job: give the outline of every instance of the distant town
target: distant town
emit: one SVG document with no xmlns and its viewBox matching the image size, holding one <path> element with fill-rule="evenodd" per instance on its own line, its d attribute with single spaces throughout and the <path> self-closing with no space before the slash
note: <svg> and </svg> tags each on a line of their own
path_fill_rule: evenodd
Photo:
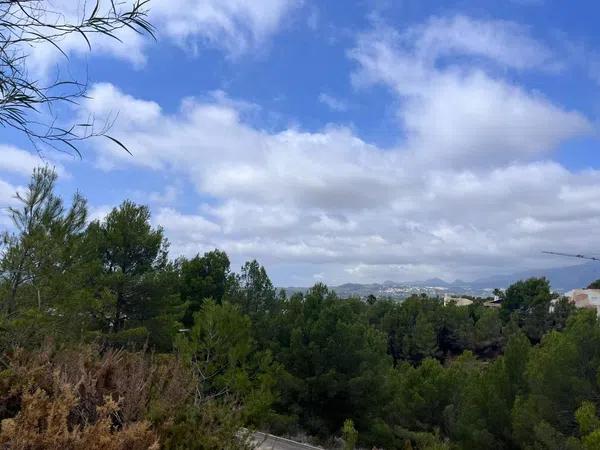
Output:
<svg viewBox="0 0 600 450">
<path fill-rule="evenodd" d="M 584 288 L 595 280 L 600 278 L 600 263 L 594 262 L 589 263 L 544 269 L 526 271 L 478 279 L 470 282 L 459 280 L 448 282 L 438 278 L 421 281 L 414 281 L 402 282 L 386 281 L 382 283 L 370 283 L 366 284 L 348 283 L 330 287 L 341 297 L 353 297 L 366 298 L 370 295 L 380 298 L 386 298 L 398 300 L 405 299 L 413 295 L 425 294 L 429 297 L 438 297 L 442 298 L 447 295 L 456 296 L 468 296 L 486 298 L 491 298 L 495 289 L 504 289 L 516 281 L 533 277 L 544 277 L 548 279 L 554 292 L 563 294 L 576 289 Z M 288 295 L 298 292 L 304 293 L 309 289 L 306 287 L 283 287 Z"/>
</svg>

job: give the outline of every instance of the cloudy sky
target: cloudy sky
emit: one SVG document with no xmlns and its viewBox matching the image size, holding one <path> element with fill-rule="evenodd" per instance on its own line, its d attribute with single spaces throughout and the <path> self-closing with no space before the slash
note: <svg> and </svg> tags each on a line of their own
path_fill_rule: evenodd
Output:
<svg viewBox="0 0 600 450">
<path fill-rule="evenodd" d="M 540 254 L 543 249 L 600 254 L 600 167 L 598 123 L 600 112 L 600 35 L 596 26 L 600 8 L 595 1 L 508 0 L 436 1 L 430 0 L 319 2 L 312 0 L 151 0 L 151 20 L 157 29 L 157 41 L 130 34 L 122 36 L 124 43 L 96 38 L 92 54 L 78 36 L 62 43 L 70 57 L 72 73 L 85 73 L 90 83 L 89 99 L 66 113 L 76 122 L 80 117 L 117 118 L 110 133 L 127 144 L 133 156 L 104 140 L 91 140 L 82 149 L 83 159 L 47 152 L 43 156 L 61 172 L 60 192 L 66 196 L 78 189 L 89 199 L 94 217 L 99 217 L 126 198 L 151 205 L 154 223 L 162 225 L 171 243 L 171 254 L 192 256 L 214 248 L 225 249 L 236 269 L 247 259 L 258 258 L 278 285 L 424 279 L 435 276 L 451 280 L 571 263 Z M 0 203 L 10 206 L 14 190 L 24 185 L 39 159 L 23 137 L 9 130 L 0 130 Z M 30 49 L 30 72 L 43 80 L 66 63 L 50 46 Z M 78 13 L 74 0 L 52 0 L 68 14 Z"/>
</svg>

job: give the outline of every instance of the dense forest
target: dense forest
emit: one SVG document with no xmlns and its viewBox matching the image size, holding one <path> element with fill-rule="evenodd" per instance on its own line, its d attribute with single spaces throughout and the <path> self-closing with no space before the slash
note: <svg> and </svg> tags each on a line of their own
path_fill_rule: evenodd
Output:
<svg viewBox="0 0 600 450">
<path fill-rule="evenodd" d="M 502 294 L 502 308 L 487 308 L 481 300 L 464 308 L 422 296 L 399 302 L 383 299 L 341 298 L 320 283 L 306 293 L 289 296 L 275 290 L 263 266 L 250 260 L 235 274 L 225 253 L 216 249 L 195 257 L 171 259 L 162 229 L 152 225 L 148 208 L 126 200 L 101 220 L 88 220 L 86 200 L 78 193 L 67 203 L 55 193 L 56 173 L 42 167 L 34 172 L 28 188 L 17 194 L 18 205 L 9 210 L 14 223 L 3 237 L 0 340 L 2 351 L 0 379 L 0 441 L 4 448 L 224 449 L 247 448 L 246 430 L 260 429 L 287 436 L 305 435 L 320 445 L 394 449 L 600 449 L 600 420 L 596 410 L 600 395 L 600 328 L 595 311 L 577 310 L 553 293 L 546 279 L 531 279 L 515 283 Z"/>
<path fill-rule="evenodd" d="M 554 292 L 544 277 L 519 281 L 498 294 L 500 306 L 478 299 L 466 307 L 419 295 L 400 302 L 385 298 L 342 298 L 323 284 L 290 296 L 274 287 L 264 267 L 254 260 L 232 269 L 228 255 L 217 248 L 189 258 L 169 253 L 169 243 L 147 208 L 126 199 L 103 218 L 91 219 L 86 199 L 79 192 L 67 199 L 56 194 L 57 173 L 49 167 L 36 168 L 28 185 L 15 194 L 0 241 L 0 448 L 13 450 L 249 450 L 256 430 L 309 441 L 324 448 L 402 450 L 600 450 L 600 324 L 595 310 L 578 309 Z M 372 11 L 369 19 L 386 38 L 375 41 L 375 32 L 361 33 L 354 48 L 342 52 L 363 66 L 350 78 L 392 86 L 398 102 L 409 105 L 393 116 L 406 122 L 409 134 L 433 148 L 406 171 L 423 171 L 424 161 L 448 159 L 460 172 L 423 172 L 423 180 L 450 180 L 440 184 L 440 191 L 464 179 L 483 191 L 511 179 L 536 179 L 533 192 L 519 184 L 506 184 L 526 209 L 542 199 L 542 178 L 548 178 L 562 195 L 548 202 L 552 209 L 566 209 L 569 219 L 587 217 L 595 185 L 559 180 L 591 179 L 595 172 L 571 172 L 550 159 L 533 160 L 538 147 L 551 149 L 567 138 L 578 136 L 597 122 L 576 111 L 565 111 L 498 74 L 488 77 L 482 65 L 445 70 L 440 63 L 454 54 L 457 62 L 472 58 L 503 71 L 548 65 L 562 70 L 561 59 L 528 37 L 525 28 L 504 19 L 490 24 L 460 16 L 449 21 L 434 15 L 427 25 L 409 29 L 397 44 L 383 25 L 388 14 Z M 173 31 L 190 27 L 184 19 L 201 6 L 198 1 L 173 6 L 162 1 L 163 19 L 157 21 L 167 32 L 150 23 L 150 0 L 83 2 L 69 14 L 68 2 L 0 0 L 0 129 L 17 133 L 41 156 L 52 150 L 82 157 L 82 142 L 98 138 L 131 155 L 127 144 L 112 136 L 113 116 L 98 119 L 84 108 L 69 120 L 64 114 L 89 97 L 88 84 L 71 74 L 88 72 L 71 66 L 70 57 L 80 53 L 72 37 L 90 50 L 100 44 L 100 53 L 107 58 L 109 43 L 136 41 L 137 45 L 112 52 L 134 58 L 143 36 L 173 38 Z M 247 5 L 263 4 L 283 11 L 280 2 L 223 2 L 208 6 L 194 36 L 215 45 L 223 40 L 224 47 L 246 47 L 260 54 L 256 45 L 243 45 L 245 34 L 259 42 L 275 27 L 276 11 L 252 12 Z M 306 155 L 334 149 L 341 159 L 316 160 L 298 166 L 299 172 L 325 164 L 338 168 L 351 156 L 348 166 L 358 178 L 343 175 L 331 179 L 339 184 L 362 184 L 378 188 L 362 201 L 376 204 L 389 185 L 379 182 L 400 172 L 374 172 L 382 164 L 353 163 L 354 155 L 335 148 L 312 145 Z M 287 61 L 268 60 L 263 66 L 289 72 L 265 78 L 263 71 L 240 72 L 236 66 L 235 78 L 264 81 L 287 78 L 292 70 L 312 83 L 313 70 L 327 62 L 327 71 L 335 75 L 327 85 L 339 84 L 330 45 L 341 38 L 324 39 L 316 30 L 320 8 L 312 8 L 309 31 L 328 52 L 316 64 L 301 63 L 311 71 L 309 76 Z M 225 110 L 238 128 L 215 128 L 214 134 L 240 133 L 249 147 L 269 147 L 270 142 L 246 137 L 268 134 L 238 123 L 237 110 Z M 578 55 L 567 57 L 586 71 L 586 83 L 595 69 L 583 61 L 594 57 L 593 46 L 568 42 L 560 47 Z M 64 58 L 54 74 L 44 73 L 35 62 L 35 50 L 52 47 Z M 461 164 L 477 155 L 504 163 L 478 179 Z M 185 84 L 183 73 L 192 71 L 157 59 L 172 84 Z M 469 197 L 470 205 L 520 203 L 516 197 Z M 323 92 L 318 99 L 337 113 L 354 107 Z M 260 105 L 230 99 L 224 91 L 212 91 L 215 99 L 250 109 Z M 332 195 L 337 200 L 358 190 L 313 190 L 310 196 Z M 155 109 L 164 123 L 170 118 L 158 103 L 135 101 Z M 451 34 L 425 33 L 431 26 L 450 25 Z M 452 197 L 439 196 L 450 205 L 465 203 L 462 191 Z M 174 34 L 178 45 L 188 41 L 197 54 L 193 36 Z M 366 162 L 369 153 L 352 136 L 351 143 Z M 408 198 L 424 186 L 411 178 L 398 191 L 413 183 L 416 189 L 405 194 Z M 535 166 L 510 166 L 524 154 Z M 155 79 L 153 74 L 136 75 L 128 84 Z M 289 80 L 305 107 L 308 94 Z M 316 54 L 315 48 L 298 42 L 293 49 Z M 262 28 L 235 30 L 244 20 Z M 465 130 L 492 131 L 487 140 Z M 373 68 L 391 63 L 392 69 L 371 74 Z M 2 147 L 8 162 L 17 150 Z M 369 101 L 362 108 L 378 121 Z M 526 51 L 513 56 L 520 38 Z M 428 204 L 437 216 L 449 211 Z M 543 128 L 557 128 L 548 136 L 537 132 Z M 306 136 L 329 140 L 330 133 Z M 374 216 L 376 225 L 389 218 Z M 569 208 L 581 200 L 583 209 Z"/>
</svg>

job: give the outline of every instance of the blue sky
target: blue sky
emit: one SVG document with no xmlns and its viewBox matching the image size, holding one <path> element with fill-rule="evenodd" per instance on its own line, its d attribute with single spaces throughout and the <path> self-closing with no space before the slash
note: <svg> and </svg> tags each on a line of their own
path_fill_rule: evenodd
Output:
<svg viewBox="0 0 600 450">
<path fill-rule="evenodd" d="M 228 251 L 235 269 L 252 257 L 262 262 L 278 285 L 423 279 L 433 277 L 464 279 L 566 263 L 540 254 L 543 249 L 596 254 L 600 246 L 600 171 L 598 128 L 600 109 L 600 36 L 596 26 L 600 6 L 590 0 L 571 4 L 541 0 L 469 1 L 387 1 L 319 2 L 308 0 L 151 0 L 150 18 L 157 28 L 157 41 L 123 34 L 123 44 L 96 38 L 92 54 L 76 38 L 63 42 L 74 74 L 88 73 L 91 98 L 63 114 L 68 121 L 92 114 L 99 120 L 117 116 L 111 133 L 129 145 L 133 156 L 98 138 L 84 144 L 82 160 L 46 151 L 43 156 L 61 171 L 60 192 L 67 196 L 77 189 L 89 198 L 93 216 L 100 217 L 126 197 L 151 206 L 155 223 L 164 226 L 174 256 L 191 256 L 217 247 Z M 0 165 L 0 201 L 9 206 L 12 192 L 24 185 L 38 158 L 21 135 L 3 129 L 0 144 L 7 158 Z M 50 47 L 31 49 L 30 71 L 42 78 L 68 63 Z M 76 2 L 61 0 L 54 3 L 68 15 L 82 11 Z"/>
</svg>

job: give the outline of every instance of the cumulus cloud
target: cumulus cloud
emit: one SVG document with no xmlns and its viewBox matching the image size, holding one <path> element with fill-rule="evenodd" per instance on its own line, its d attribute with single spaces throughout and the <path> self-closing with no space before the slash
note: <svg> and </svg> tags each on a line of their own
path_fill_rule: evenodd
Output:
<svg viewBox="0 0 600 450">
<path fill-rule="evenodd" d="M 223 50 L 228 56 L 236 57 L 252 50 L 256 50 L 268 41 L 280 28 L 282 23 L 292 10 L 301 5 L 301 0 L 264 0 L 258 1 L 234 0 L 154 0 L 150 3 L 148 19 L 154 27 L 158 39 L 167 40 L 194 52 L 206 46 Z M 99 33 L 88 36 L 95 53 L 109 55 L 129 62 L 138 67 L 142 67 L 146 61 L 146 48 L 150 39 L 125 26 L 117 33 L 119 41 Z M 45 19 L 51 23 L 76 23 L 83 18 L 89 16 L 95 7 L 95 2 L 86 2 L 78 0 L 53 0 L 52 5 L 52 12 L 47 12 Z M 28 61 L 30 71 L 39 75 L 44 74 L 61 62 L 64 55 L 52 43 L 42 44 L 24 49 L 29 55 Z M 65 54 L 86 55 L 89 51 L 87 41 L 76 32 L 53 40 Z M 112 5 L 109 0 L 101 0 L 99 4 L 99 15 L 108 12 Z M 132 0 L 118 2 L 117 8 L 126 12 L 134 4 Z"/>
<path fill-rule="evenodd" d="M 526 161 L 552 151 L 566 139 L 591 132 L 592 127 L 588 120 L 578 112 L 561 109 L 539 94 L 525 91 L 483 70 L 475 61 L 463 63 L 460 67 L 450 65 L 440 66 L 442 57 L 447 53 L 462 57 L 476 55 L 521 68 L 526 60 L 534 61 L 528 54 L 541 45 L 511 30 L 520 28 L 515 24 L 500 22 L 478 22 L 462 17 L 449 20 L 436 19 L 402 33 L 381 26 L 359 38 L 357 45 L 349 55 L 358 62 L 359 67 L 352 77 L 358 86 L 379 83 L 387 86 L 405 102 L 397 115 L 407 136 L 407 147 L 411 149 L 411 159 L 418 159 L 428 166 L 435 164 L 469 167 L 480 164 L 489 166 L 516 161 Z M 471 29 L 480 30 L 466 41 L 461 38 Z"/>
<path fill-rule="evenodd" d="M 180 188 L 175 185 L 169 185 L 161 192 L 151 192 L 147 197 L 150 202 L 154 204 L 164 204 L 171 205 L 176 202 L 177 198 L 180 194 Z"/>
<path fill-rule="evenodd" d="M 381 27 L 361 37 L 350 54 L 358 66 L 354 79 L 358 86 L 376 82 L 388 87 L 399 118 L 399 131 L 405 138 L 400 147 L 383 149 L 366 142 L 346 127 L 330 125 L 312 133 L 293 127 L 273 132 L 254 127 L 244 120 L 244 103 L 231 100 L 223 92 L 206 100 L 184 99 L 178 112 L 168 114 L 154 101 L 135 98 L 108 84 L 94 85 L 83 111 L 101 117 L 121 111 L 112 133 L 129 145 L 134 157 L 98 141 L 97 162 L 106 169 L 136 166 L 184 178 L 193 185 L 200 199 L 211 198 L 210 204 L 199 201 L 195 212 L 182 213 L 166 203 L 155 212 L 154 221 L 163 225 L 172 243 L 173 253 L 193 254 L 217 247 L 228 251 L 236 265 L 249 258 L 257 258 L 272 268 L 300 269 L 305 276 L 295 283 L 312 283 L 315 272 L 329 282 L 440 277 L 465 278 L 550 264 L 539 253 L 550 246 L 583 252 L 591 245 L 600 245 L 600 171 L 592 170 L 573 172 L 552 159 L 553 152 L 564 142 L 592 131 L 592 123 L 582 114 L 564 109 L 547 98 L 503 80 L 493 67 L 479 64 L 482 57 L 515 70 L 540 70 L 550 57 L 526 64 L 524 60 L 537 43 L 518 26 L 502 22 L 478 22 L 482 43 L 466 43 L 454 35 L 468 18 L 431 20 L 402 34 Z M 459 68 L 442 61 L 450 52 L 468 58 Z"/>
<path fill-rule="evenodd" d="M 88 41 L 79 33 L 67 33 L 61 36 L 54 30 L 39 27 L 35 31 L 41 35 L 53 36 L 52 42 L 37 42 L 34 46 L 23 46 L 23 51 L 27 56 L 28 71 L 36 77 L 41 78 L 47 77 L 52 70 L 59 69 L 66 62 L 65 55 L 85 55 L 89 53 Z M 146 60 L 143 50 L 145 45 L 145 37 L 127 26 L 117 32 L 119 40 L 112 38 L 101 33 L 95 33 L 88 35 L 88 40 L 93 46 L 95 54 L 110 55 L 127 61 L 139 67 L 143 66 Z M 90 16 L 96 6 L 96 2 L 88 2 L 77 0 L 54 0 L 47 8 L 36 11 L 40 21 L 44 23 L 53 24 L 58 27 L 67 24 L 79 23 Z M 111 1 L 100 1 L 98 5 L 97 16 L 107 16 L 113 7 Z M 120 11 L 126 12 L 131 9 L 132 1 L 114 3 Z"/>
<path fill-rule="evenodd" d="M 55 167 L 59 174 L 63 172 L 62 166 L 50 160 L 41 158 L 39 154 L 26 151 L 11 145 L 4 145 L 0 144 L 0 154 L 2 157 L 0 160 L 0 172 L 6 172 L 26 176 L 30 176 L 34 168 L 40 166 L 49 165 Z"/>
<path fill-rule="evenodd" d="M 154 169 L 171 169 L 187 173 L 198 190 L 219 197 L 235 197 L 245 201 L 260 201 L 268 203 L 285 201 L 297 206 L 317 205 L 323 208 L 348 209 L 368 207 L 382 198 L 379 193 L 391 182 L 380 175 L 391 167 L 387 160 L 395 156 L 384 154 L 355 136 L 345 127 L 332 127 L 320 133 L 306 133 L 292 128 L 273 134 L 254 128 L 243 122 L 240 112 L 232 107 L 229 102 L 200 102 L 189 99 L 184 101 L 178 114 L 164 114 L 155 102 L 135 99 L 109 84 L 97 84 L 90 90 L 90 100 L 85 102 L 86 114 L 93 113 L 98 119 L 110 114 L 116 109 L 120 111 L 119 118 L 111 132 L 118 137 L 124 137 L 133 154 L 133 158 L 114 146 L 107 146 L 99 155 L 99 163 L 106 168 L 115 167 L 115 161 L 134 164 Z M 376 173 L 364 172 L 364 165 L 367 161 L 378 169 Z"/>
<path fill-rule="evenodd" d="M 173 253 L 193 254 L 217 247 L 227 250 L 236 262 L 255 257 L 267 264 L 310 264 L 322 267 L 329 281 L 366 280 L 426 275 L 467 276 L 540 263 L 537 253 L 550 243 L 569 242 L 569 248 L 600 241 L 600 232 L 596 232 L 600 206 L 593 196 L 600 188 L 600 174 L 594 170 L 578 175 L 549 160 L 454 168 L 453 164 L 420 169 L 420 156 L 405 149 L 381 149 L 368 144 L 343 127 L 331 127 L 312 134 L 291 128 L 273 134 L 247 125 L 234 107 L 214 101 L 206 103 L 187 100 L 177 114 L 165 114 L 156 103 L 132 98 L 110 85 L 97 85 L 87 107 L 99 115 L 117 105 L 124 120 L 118 122 L 113 133 L 126 141 L 134 153 L 133 158 L 110 146 L 98 148 L 99 161 L 106 167 L 127 167 L 130 163 L 158 171 L 170 171 L 191 181 L 199 194 L 217 199 L 212 205 L 200 205 L 197 214 L 183 214 L 172 208 L 159 209 L 154 221 L 163 225 L 172 242 Z M 576 229 L 590 229 L 585 238 L 566 238 L 565 230 L 574 226 L 573 217 L 589 218 Z M 493 135 L 482 144 L 495 145 Z"/>
<path fill-rule="evenodd" d="M 17 191 L 22 192 L 26 189 L 22 186 L 15 185 L 5 180 L 0 178 L 0 226 L 2 226 L 6 229 L 13 229 L 14 225 L 9 214 L 9 207 L 14 207 L 19 205 L 19 202 L 16 196 Z"/>
<path fill-rule="evenodd" d="M 207 1 L 189 0 L 154 0 L 152 6 L 152 16 L 157 22 L 160 32 L 180 43 L 195 45 L 204 42 L 214 47 L 223 49 L 233 56 L 238 55 L 261 44 L 279 29 L 282 21 L 291 10 L 300 5 L 300 0 L 265 0 L 258 2 L 252 2 L 245 0 L 211 0 Z"/>
<path fill-rule="evenodd" d="M 503 66 L 518 69 L 528 69 L 539 68 L 551 70 L 559 69 L 561 65 L 552 50 L 532 37 L 527 27 L 514 22 L 501 20 L 478 20 L 466 16 L 459 15 L 451 17 L 433 17 L 423 24 L 411 28 L 397 36 L 402 43 L 413 46 L 420 59 L 431 62 L 442 57 L 460 54 L 481 57 Z"/>
</svg>

